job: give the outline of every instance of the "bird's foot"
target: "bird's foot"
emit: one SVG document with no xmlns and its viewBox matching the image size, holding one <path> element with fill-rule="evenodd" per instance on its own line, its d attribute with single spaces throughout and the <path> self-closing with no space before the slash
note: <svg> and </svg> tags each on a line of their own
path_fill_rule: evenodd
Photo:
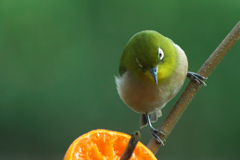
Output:
<svg viewBox="0 0 240 160">
<path fill-rule="evenodd" d="M 198 82 L 200 84 L 204 84 L 202 85 L 207 86 L 205 82 L 202 80 L 206 80 L 207 78 L 203 76 L 193 72 L 188 71 L 187 76 L 190 80 Z"/>
<path fill-rule="evenodd" d="M 159 134 L 161 134 L 166 135 L 161 131 L 152 127 L 150 127 L 150 131 L 152 135 L 158 142 L 164 146 L 164 144 L 160 137 L 159 138 Z"/>
<path fill-rule="evenodd" d="M 163 141 L 160 139 L 159 135 L 161 134 L 166 135 L 161 131 L 159 130 L 154 128 L 151 123 L 150 119 L 149 114 L 145 113 L 147 114 L 145 114 L 147 122 L 150 128 L 149 128 L 152 135 L 160 144 L 164 145 Z"/>
</svg>

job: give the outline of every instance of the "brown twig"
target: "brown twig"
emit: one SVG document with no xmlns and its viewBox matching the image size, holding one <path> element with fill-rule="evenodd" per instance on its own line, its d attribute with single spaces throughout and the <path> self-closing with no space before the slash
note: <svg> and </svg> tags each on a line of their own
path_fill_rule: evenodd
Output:
<svg viewBox="0 0 240 160">
<path fill-rule="evenodd" d="M 133 133 L 125 150 L 123 154 L 121 155 L 120 160 L 129 160 L 131 157 L 138 142 L 140 138 L 140 133 L 141 132 L 137 131 Z"/>
<path fill-rule="evenodd" d="M 160 135 L 160 138 L 164 141 L 166 141 L 166 139 L 171 132 L 174 127 L 189 104 L 193 98 L 194 96 L 201 87 L 202 85 L 192 81 L 190 81 L 190 82 L 181 96 L 169 114 L 160 127 L 159 130 L 166 134 L 164 135 Z M 230 50 L 240 37 L 240 20 L 237 24 L 221 43 L 212 54 L 199 70 L 198 73 L 199 74 L 207 78 L 210 74 L 220 62 L 227 53 Z M 153 137 L 148 144 L 148 147 L 155 155 L 161 146 L 163 144 L 159 144 Z"/>
</svg>

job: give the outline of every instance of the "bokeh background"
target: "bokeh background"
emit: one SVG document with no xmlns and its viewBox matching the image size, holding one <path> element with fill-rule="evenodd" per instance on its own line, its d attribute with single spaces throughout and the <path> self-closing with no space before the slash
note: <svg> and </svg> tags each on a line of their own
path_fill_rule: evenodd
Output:
<svg viewBox="0 0 240 160">
<path fill-rule="evenodd" d="M 196 72 L 224 38 L 240 19 L 240 0 L 220 0 L 216 1 L 188 0 L 180 1 L 176 0 L 152 1 L 137 0 L 133 1 L 92 0 L 88 1 L 78 0 L 23 0 L 19 1 L 13 0 L 0 0 L 0 160 L 55 160 L 62 159 L 68 147 L 75 138 L 91 130 L 100 128 L 124 132 L 130 134 L 134 131 L 139 129 L 139 114 L 132 112 L 122 101 L 118 95 L 114 78 L 118 73 L 118 64 L 121 52 L 132 35 L 142 30 L 150 29 L 155 30 L 172 39 L 184 49 L 189 59 L 189 70 Z M 160 149 L 156 156 L 160 159 L 176 160 L 183 159 L 212 159 L 229 160 L 240 159 L 240 118 L 239 85 L 240 77 L 239 72 L 240 42 L 238 42 L 211 75 L 207 81 L 208 86 L 201 88 L 168 138 L 165 146 Z M 154 126 L 159 127 L 190 80 L 186 80 L 184 87 L 180 92 L 163 110 L 163 116 Z M 141 141 L 146 145 L 151 137 L 148 128 L 140 129 L 142 136 Z"/>
</svg>

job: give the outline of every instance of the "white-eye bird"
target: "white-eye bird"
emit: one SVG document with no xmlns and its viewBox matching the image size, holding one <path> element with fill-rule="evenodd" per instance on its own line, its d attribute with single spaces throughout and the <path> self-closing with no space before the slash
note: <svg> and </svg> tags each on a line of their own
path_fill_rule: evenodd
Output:
<svg viewBox="0 0 240 160">
<path fill-rule="evenodd" d="M 165 37 L 157 32 L 151 30 L 147 30 L 136 33 L 129 41 L 122 52 L 120 59 L 119 70 L 120 77 L 115 77 L 118 93 L 126 105 L 136 112 L 141 113 L 140 123 L 140 127 L 149 125 L 151 133 L 158 142 L 163 144 L 163 142 L 158 135 L 163 133 L 151 125 L 151 122 L 155 122 L 162 115 L 161 110 L 180 90 L 184 82 L 186 77 L 205 85 L 204 81 L 205 77 L 192 72 L 188 72 L 188 60 L 183 50 L 169 38 Z"/>
</svg>

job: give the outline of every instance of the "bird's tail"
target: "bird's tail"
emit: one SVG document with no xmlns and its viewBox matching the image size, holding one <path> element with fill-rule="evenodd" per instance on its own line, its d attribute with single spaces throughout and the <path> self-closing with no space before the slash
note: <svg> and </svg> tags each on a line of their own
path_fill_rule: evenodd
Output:
<svg viewBox="0 0 240 160">
<path fill-rule="evenodd" d="M 159 119 L 157 118 L 162 116 L 162 114 L 161 110 L 158 110 L 158 111 L 150 113 L 148 113 L 149 117 L 151 122 L 156 122 L 156 121 Z M 145 114 L 141 114 L 140 121 L 140 128 L 147 126 L 148 124 Z"/>
</svg>

